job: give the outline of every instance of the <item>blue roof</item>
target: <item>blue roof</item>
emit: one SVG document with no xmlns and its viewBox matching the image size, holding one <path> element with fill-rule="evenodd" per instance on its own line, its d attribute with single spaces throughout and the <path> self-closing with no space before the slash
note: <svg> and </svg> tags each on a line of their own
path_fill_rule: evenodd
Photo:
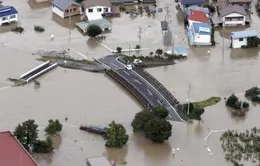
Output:
<svg viewBox="0 0 260 166">
<path fill-rule="evenodd" d="M 232 31 L 231 36 L 233 39 L 240 38 L 251 37 L 258 36 L 258 34 L 256 30 L 245 30 L 243 31 L 239 31 L 233 32 Z"/>
<path fill-rule="evenodd" d="M 15 14 L 19 13 L 18 12 L 13 6 L 4 6 L 2 7 L 1 5 L 0 10 L 0 17 L 3 17 Z"/>
<path fill-rule="evenodd" d="M 62 10 L 64 10 L 68 8 L 69 6 L 74 5 L 79 6 L 81 5 L 72 0 L 53 0 L 52 3 L 53 5 Z"/>
<path fill-rule="evenodd" d="M 181 4 L 184 5 L 193 5 L 200 4 L 204 3 L 204 0 L 181 0 Z"/>
<path fill-rule="evenodd" d="M 202 35 L 210 35 L 211 33 L 211 25 L 207 23 L 193 23 L 192 25 L 194 29 L 195 33 Z"/>
</svg>

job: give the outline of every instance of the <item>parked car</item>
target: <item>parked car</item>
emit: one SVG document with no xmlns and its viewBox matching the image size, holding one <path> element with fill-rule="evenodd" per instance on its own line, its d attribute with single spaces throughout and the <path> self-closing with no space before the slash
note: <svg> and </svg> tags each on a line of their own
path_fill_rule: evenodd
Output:
<svg viewBox="0 0 260 166">
<path fill-rule="evenodd" d="M 134 59 L 133 63 L 136 65 L 142 63 L 143 61 L 139 59 Z"/>
<path fill-rule="evenodd" d="M 132 68 L 131 64 L 127 64 L 129 65 L 125 65 L 125 68 L 128 70 L 132 70 Z"/>
</svg>

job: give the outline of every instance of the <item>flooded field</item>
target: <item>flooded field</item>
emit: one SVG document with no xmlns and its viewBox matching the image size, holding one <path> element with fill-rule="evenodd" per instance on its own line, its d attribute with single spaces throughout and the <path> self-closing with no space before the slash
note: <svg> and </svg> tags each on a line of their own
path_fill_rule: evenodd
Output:
<svg viewBox="0 0 260 166">
<path fill-rule="evenodd" d="M 52 14 L 49 4 L 40 5 L 30 0 L 3 0 L 4 4 L 15 6 L 19 12 L 20 19 L 19 24 L 25 28 L 25 32 L 20 35 L 9 31 L 11 27 L 0 27 L 0 50 L 2 51 L 0 65 L 2 69 L 0 73 L 0 108 L 1 112 L 0 123 L 0 130 L 13 130 L 17 124 L 30 118 L 35 119 L 40 128 L 40 134 L 44 134 L 43 130 L 49 118 L 58 118 L 63 122 L 64 128 L 59 137 L 54 140 L 56 149 L 52 156 L 35 156 L 41 166 L 85 166 L 85 158 L 88 157 L 104 155 L 120 164 L 126 162 L 128 166 L 141 166 L 200 165 L 223 166 L 228 165 L 224 159 L 219 140 L 220 133 L 211 135 L 209 143 L 213 155 L 209 154 L 205 149 L 203 140 L 211 130 L 222 129 L 237 129 L 242 130 L 256 126 L 260 127 L 258 121 L 260 115 L 259 106 L 251 106 L 249 113 L 245 119 L 234 119 L 225 107 L 223 101 L 214 106 L 207 108 L 203 116 L 203 122 L 188 125 L 181 123 L 173 123 L 173 134 L 169 141 L 164 144 L 153 144 L 137 134 L 133 134 L 130 125 L 135 113 L 141 110 L 141 106 L 123 89 L 105 75 L 58 68 L 38 80 L 41 82 L 41 88 L 36 90 L 31 84 L 23 87 L 15 87 L 9 88 L 10 83 L 5 80 L 9 77 L 17 77 L 26 71 L 40 63 L 32 53 L 40 49 L 59 49 L 71 47 L 89 57 L 98 58 L 110 54 L 107 50 L 79 32 L 73 25 L 68 25 L 68 19 L 64 20 Z M 219 96 L 223 97 L 233 93 L 239 94 L 242 100 L 244 91 L 254 85 L 260 85 L 259 72 L 260 68 L 259 53 L 257 49 L 240 50 L 230 50 L 228 35 L 232 30 L 225 29 L 224 34 L 224 55 L 222 55 L 223 42 L 222 37 L 222 31 L 216 31 L 215 39 L 217 43 L 215 47 L 199 48 L 190 48 L 187 60 L 173 66 L 154 68 L 147 70 L 159 80 L 182 102 L 186 100 L 189 81 L 192 85 L 191 96 L 193 101 L 203 100 L 212 96 Z M 142 54 L 154 51 L 158 48 L 164 48 L 160 28 L 160 21 L 164 20 L 165 14 L 164 12 L 149 18 L 145 15 L 131 20 L 128 15 L 124 14 L 119 18 L 112 19 L 113 26 L 112 33 L 106 35 L 106 40 L 102 43 L 113 49 L 119 46 L 126 49 L 129 43 L 134 48 L 138 43 L 138 27 L 142 25 L 144 29 L 148 26 L 152 26 L 143 33 L 142 46 L 150 49 Z M 80 124 L 93 124 L 106 125 L 113 120 L 122 123 L 127 129 L 130 136 L 130 140 L 127 146 L 121 150 L 105 149 L 104 140 L 100 137 L 77 130 Z M 174 39 L 176 44 L 188 46 L 186 34 L 181 13 L 176 11 L 174 1 L 170 0 L 159 1 L 158 6 L 164 8 L 166 4 L 171 4 L 171 23 Z M 258 16 L 252 16 L 252 29 L 259 29 L 260 25 Z M 42 25 L 46 31 L 41 34 L 34 32 L 33 25 Z M 180 148 L 176 155 L 172 157 L 171 148 Z M 51 42 L 50 35 L 55 33 L 55 39 Z M 69 30 L 71 30 L 71 41 L 69 41 Z M 77 17 L 71 22 L 75 22 L 81 18 Z M 68 116 L 68 121 L 63 120 Z"/>
</svg>

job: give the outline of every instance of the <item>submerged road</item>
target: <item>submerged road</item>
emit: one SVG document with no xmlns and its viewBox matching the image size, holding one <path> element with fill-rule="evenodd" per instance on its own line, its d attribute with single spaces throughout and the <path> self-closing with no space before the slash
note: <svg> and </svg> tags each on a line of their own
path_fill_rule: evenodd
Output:
<svg viewBox="0 0 260 166">
<path fill-rule="evenodd" d="M 169 111 L 169 115 L 168 119 L 170 120 L 177 121 L 184 121 L 179 115 L 174 107 L 167 100 L 164 95 L 160 93 L 156 87 L 155 87 L 144 78 L 136 72 L 133 70 L 126 70 L 125 65 L 117 60 L 117 56 L 113 55 L 109 55 L 98 60 L 106 66 L 114 70 L 123 78 L 124 78 L 134 86 L 149 103 L 151 107 L 154 107 L 159 105 L 163 106 Z"/>
</svg>

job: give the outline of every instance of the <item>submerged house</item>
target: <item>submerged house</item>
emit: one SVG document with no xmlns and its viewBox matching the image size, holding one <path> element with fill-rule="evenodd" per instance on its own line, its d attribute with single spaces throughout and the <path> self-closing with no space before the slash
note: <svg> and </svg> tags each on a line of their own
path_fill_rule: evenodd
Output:
<svg viewBox="0 0 260 166">
<path fill-rule="evenodd" d="M 240 31 L 232 32 L 231 35 L 231 47 L 234 48 L 240 48 L 244 46 L 247 46 L 248 44 L 248 43 L 247 39 L 251 37 L 258 37 L 258 35 L 257 31 L 253 30 L 243 30 L 245 31 Z"/>
<path fill-rule="evenodd" d="M 192 6 L 190 6 L 184 9 L 186 17 L 191 16 L 189 15 L 193 12 L 191 11 L 200 11 L 204 13 L 205 13 L 206 16 L 209 17 L 210 13 L 209 9 L 207 8 L 202 7 L 194 5 Z"/>
<path fill-rule="evenodd" d="M 65 18 L 71 16 L 79 15 L 81 12 L 81 8 L 80 4 L 79 4 L 72 0 L 53 0 L 52 3 L 52 12 L 56 14 L 62 18 Z"/>
<path fill-rule="evenodd" d="M 211 40 L 211 25 L 208 23 L 202 23 L 194 22 L 188 30 L 188 36 L 190 45 L 199 46 L 207 46 L 212 45 Z"/>
<path fill-rule="evenodd" d="M 198 23 L 209 23 L 209 19 L 208 18 L 205 14 L 205 13 L 201 11 L 197 11 L 193 10 L 190 12 L 190 14 L 188 18 L 188 22 L 189 28 L 191 27 L 193 23 L 197 22 Z"/>
<path fill-rule="evenodd" d="M 240 6 L 236 5 L 234 6 L 230 6 L 226 7 L 223 9 L 219 11 L 220 15 L 220 18 L 223 26 L 243 26 L 247 24 L 249 24 L 250 20 L 244 8 Z"/>
<path fill-rule="evenodd" d="M 107 20 L 103 18 L 99 19 L 85 21 L 82 21 L 75 24 L 84 34 L 87 33 L 87 30 L 90 25 L 95 25 L 99 26 L 102 30 L 103 31 L 111 31 L 112 29 L 112 24 Z"/>
<path fill-rule="evenodd" d="M 5 6 L 1 4 L 0 5 L 0 25 L 7 23 L 16 22 L 18 21 L 18 11 L 12 6 Z"/>
<path fill-rule="evenodd" d="M 181 0 L 181 5 L 185 7 L 188 7 L 194 5 L 198 5 L 203 4 L 205 0 Z"/>
</svg>

